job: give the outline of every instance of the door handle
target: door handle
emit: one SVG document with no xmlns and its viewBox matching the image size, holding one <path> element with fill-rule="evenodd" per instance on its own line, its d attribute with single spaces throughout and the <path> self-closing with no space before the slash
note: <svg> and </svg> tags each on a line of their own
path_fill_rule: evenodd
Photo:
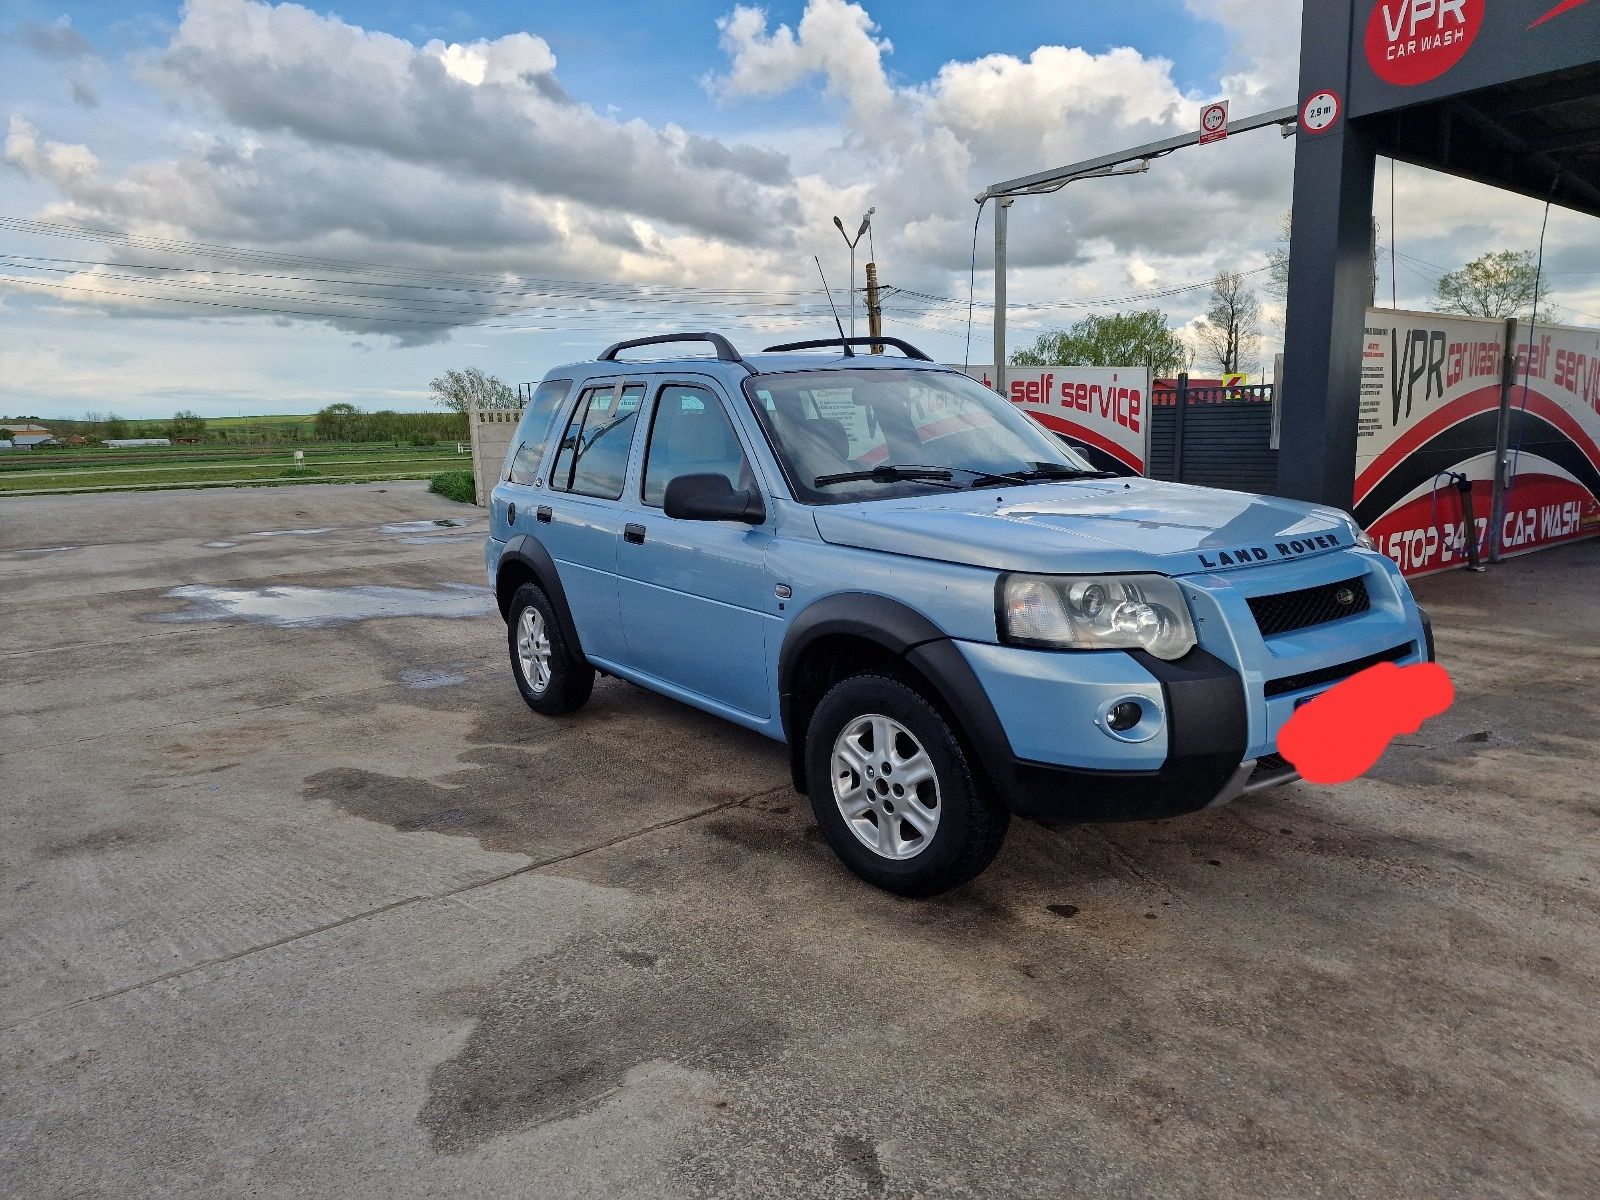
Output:
<svg viewBox="0 0 1600 1200">
<path fill-rule="evenodd" d="M 624 528 L 623 536 L 625 541 L 632 544 L 641 545 L 645 542 L 646 528 L 643 524 L 627 523 Z"/>
<path fill-rule="evenodd" d="M 536 521 L 543 523 L 550 523 L 552 519 L 552 510 L 549 506 L 541 505 L 536 508 Z"/>
</svg>

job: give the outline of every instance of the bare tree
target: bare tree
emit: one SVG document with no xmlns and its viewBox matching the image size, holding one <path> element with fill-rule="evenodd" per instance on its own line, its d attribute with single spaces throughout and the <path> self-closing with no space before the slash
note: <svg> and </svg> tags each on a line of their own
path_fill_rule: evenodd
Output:
<svg viewBox="0 0 1600 1200">
<path fill-rule="evenodd" d="M 475 367 L 468 367 L 463 370 L 449 370 L 429 382 L 435 399 L 443 407 L 459 414 L 465 414 L 474 406 L 480 409 L 514 408 L 518 399 L 515 390 L 503 381 Z"/>
<path fill-rule="evenodd" d="M 1292 211 L 1285 211 L 1280 216 L 1278 233 L 1275 238 L 1272 248 L 1268 250 L 1268 281 L 1266 285 L 1267 294 L 1282 304 L 1287 303 L 1292 221 Z"/>
<path fill-rule="evenodd" d="M 1232 272 L 1223 272 L 1215 279 L 1207 312 L 1197 323 L 1196 334 L 1209 362 L 1214 362 L 1225 375 L 1257 364 L 1260 346 L 1260 302 L 1254 291 L 1247 286 L 1242 275 Z"/>
<path fill-rule="evenodd" d="M 1268 251 L 1268 281 L 1265 287 L 1266 293 L 1281 305 L 1287 303 L 1290 260 L 1290 251 L 1292 224 L 1292 211 L 1286 211 L 1280 215 L 1279 230 L 1272 247 Z M 1379 240 L 1380 228 L 1377 219 L 1373 217 L 1371 237 L 1371 282 L 1370 289 L 1375 302 L 1379 269 Z"/>
</svg>

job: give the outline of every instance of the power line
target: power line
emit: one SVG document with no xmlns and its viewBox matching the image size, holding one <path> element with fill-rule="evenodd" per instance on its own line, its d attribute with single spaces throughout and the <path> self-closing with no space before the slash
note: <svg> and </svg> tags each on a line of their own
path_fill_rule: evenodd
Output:
<svg viewBox="0 0 1600 1200">
<path fill-rule="evenodd" d="M 717 302 L 657 301 L 649 308 L 639 310 L 560 307 L 543 304 L 479 304 L 466 307 L 435 307 L 451 302 L 443 297 L 405 297 L 359 294 L 311 289 L 257 287 L 210 283 L 200 280 L 181 281 L 100 270 L 81 272 L 75 268 L 46 266 L 35 263 L 7 263 L 12 256 L 0 255 L 0 267 L 9 265 L 12 271 L 27 271 L 98 280 L 108 280 L 208 294 L 248 297 L 305 304 L 333 305 L 372 310 L 387 310 L 426 315 L 477 317 L 544 312 L 552 315 L 585 314 L 625 316 L 652 316 L 661 306 L 686 306 L 718 318 L 726 314 L 716 310 Z M 793 310 L 794 315 L 822 315 L 821 306 L 787 303 L 769 307 Z M 259 275 L 255 278 L 288 279 L 293 277 Z M 747 312 L 752 304 L 732 306 Z"/>
<path fill-rule="evenodd" d="M 14 284 L 48 290 L 90 294 L 96 296 L 184 304 L 259 314 L 331 320 L 368 321 L 385 325 L 408 325 L 447 328 L 462 328 L 462 321 L 434 320 L 360 314 L 325 310 L 315 311 L 236 303 L 219 300 L 176 296 L 112 289 L 97 289 L 0 273 L 0 280 Z M 538 332 L 555 331 L 532 325 L 476 322 L 472 328 Z M 797 315 L 787 319 L 765 320 L 761 324 L 775 327 L 792 327 L 808 324 L 808 320 Z M 605 317 L 605 321 L 594 324 L 590 328 L 606 328 L 615 324 L 615 318 L 595 312 L 595 318 Z M 578 328 L 575 324 L 564 323 L 569 330 Z"/>
<path fill-rule="evenodd" d="M 381 287 L 419 292 L 446 292 L 454 294 L 520 297 L 543 297 L 608 301 L 611 297 L 582 294 L 570 295 L 564 291 L 512 287 L 487 288 L 450 284 L 424 284 L 339 278 L 325 275 L 301 275 L 200 266 L 185 266 L 8 254 L 0 254 L 0 260 L 6 260 L 26 269 L 55 270 L 60 268 L 30 264 L 56 264 L 76 268 L 109 268 L 175 274 L 236 277 L 291 282 L 323 283 L 349 287 L 372 288 Z M 699 296 L 646 296 L 627 294 L 616 298 L 617 302 L 630 302 L 647 298 L 657 304 L 697 304 L 747 307 L 753 301 L 729 293 L 709 292 Z M 761 301 L 769 307 L 803 307 L 803 301 L 790 299 Z M 428 297 L 377 296 L 373 299 L 405 299 L 429 303 Z M 815 292 L 795 292 L 794 296 L 816 296 Z M 160 282 L 158 275 L 150 282 Z"/>
<path fill-rule="evenodd" d="M 1065 308 L 1098 307 L 1163 298 L 1191 291 L 1213 287 L 1214 279 L 1201 280 L 1149 291 L 1102 297 L 1080 297 L 1030 304 L 1008 304 L 1008 309 L 1014 311 L 1042 311 Z M 901 295 L 944 306 L 966 309 L 968 300 L 890 286 L 889 290 Z M 1243 276 L 1260 274 L 1270 270 L 1270 265 L 1238 273 Z M 992 302 L 977 301 L 975 306 L 990 309 L 994 307 Z"/>
<path fill-rule="evenodd" d="M 364 320 L 387 324 L 488 327 L 477 318 L 539 313 L 570 328 L 581 315 L 603 320 L 650 317 L 669 307 L 684 321 L 702 313 L 710 319 L 725 319 L 727 308 L 751 317 L 753 308 L 771 316 L 824 317 L 818 289 L 707 289 L 679 285 L 607 283 L 405 267 L 138 234 L 0 215 L 0 229 L 39 236 L 104 240 L 168 254 L 233 260 L 258 269 L 72 258 L 40 255 L 0 255 L 12 271 L 81 275 L 162 289 L 159 293 L 95 288 L 32 280 L 11 273 L 0 278 L 35 287 L 156 302 L 186 303 L 238 311 L 330 320 Z M 1129 304 L 1171 297 L 1212 286 L 1209 279 L 1123 295 L 1083 297 L 1009 306 L 1018 315 Z M 926 326 L 946 315 L 940 309 L 993 309 L 993 304 L 886 285 L 883 292 L 904 302 L 884 306 Z M 286 308 L 166 295 L 179 289 L 199 294 L 307 306 Z M 262 281 L 269 284 L 318 284 L 348 291 L 303 287 L 242 286 L 193 277 L 199 276 Z M 616 310 L 599 306 L 635 303 L 649 308 Z M 411 317 L 367 315 L 379 311 L 410 313 Z M 506 302 L 463 300 L 506 296 Z M 430 316 L 466 318 L 462 321 L 422 319 Z M 567 304 L 512 303 L 534 299 Z M 1271 269 L 1263 266 L 1243 273 L 1252 276 Z M 591 306 L 574 311 L 568 304 Z"/>
<path fill-rule="evenodd" d="M 708 289 L 666 284 L 619 284 L 522 276 L 508 272 L 490 273 L 454 272 L 422 267 L 401 267 L 349 259 L 300 255 L 286 252 L 157 237 L 0 215 L 0 229 L 35 235 L 121 242 L 174 254 L 205 255 L 266 265 L 278 264 L 289 270 L 325 270 L 427 280 L 438 286 L 512 282 L 561 290 L 562 295 L 574 291 L 590 294 L 614 294 L 624 298 L 662 295 L 748 297 L 798 297 L 818 295 L 816 289 L 786 290 L 764 289 Z"/>
</svg>

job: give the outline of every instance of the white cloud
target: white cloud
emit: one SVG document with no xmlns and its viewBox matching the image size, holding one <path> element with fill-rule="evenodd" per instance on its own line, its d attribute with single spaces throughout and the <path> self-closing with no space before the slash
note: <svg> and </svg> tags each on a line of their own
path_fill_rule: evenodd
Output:
<svg viewBox="0 0 1600 1200">
<path fill-rule="evenodd" d="M 434 41 L 420 47 L 389 34 L 366 30 L 292 4 L 270 5 L 248 0 L 190 0 L 170 44 L 158 59 L 152 75 L 183 102 L 202 96 L 240 128 L 290 134 L 311 144 L 353 148 L 491 183 L 510 183 L 605 210 L 638 214 L 715 237 L 734 237 L 754 244 L 766 241 L 793 216 L 782 190 L 788 172 L 781 156 L 753 146 L 726 144 L 669 127 L 655 129 L 639 121 L 619 122 L 569 98 L 554 77 L 556 58 L 542 39 L 522 32 L 463 46 Z"/>
<path fill-rule="evenodd" d="M 1218 65 L 1217 73 L 1223 86 L 1220 93 L 1240 101 L 1263 101 L 1261 108 L 1279 107 L 1295 103 L 1298 77 L 1302 0 L 1185 0 L 1185 6 L 1193 15 L 1220 25 L 1229 35 L 1231 55 L 1229 62 Z"/>
<path fill-rule="evenodd" d="M 19 114 L 10 117 L 5 145 L 6 159 L 25 171 L 45 178 L 67 191 L 94 186 L 97 178 L 98 160 L 87 146 L 39 141 L 37 128 Z"/>
<path fill-rule="evenodd" d="M 704 35 L 720 38 L 727 64 L 704 83 L 732 114 L 751 97 L 789 97 L 783 129 L 741 140 L 706 136 L 664 121 L 626 120 L 571 95 L 549 43 L 532 31 L 473 41 L 406 40 L 298 6 L 245 0 L 192 0 L 142 70 L 167 105 L 142 142 L 111 121 L 134 81 L 95 75 L 108 98 L 94 113 L 30 103 L 8 123 L 6 162 L 56 198 L 34 215 L 155 236 L 370 263 L 408 272 L 450 272 L 450 285 L 405 291 L 388 272 L 347 272 L 339 304 L 315 297 L 322 284 L 239 278 L 239 263 L 196 252 L 157 256 L 180 268 L 159 288 L 138 272 L 153 254 L 116 243 L 83 254 L 109 263 L 52 276 L 55 300 L 141 316 L 215 316 L 205 305 L 164 303 L 132 292 L 202 299 L 225 285 L 247 304 L 311 313 L 345 335 L 383 334 L 416 347 L 470 324 L 557 329 L 563 346 L 668 323 L 686 312 L 739 327 L 822 320 L 815 310 L 634 305 L 605 328 L 607 307 L 576 298 L 518 293 L 517 277 L 767 291 L 813 287 L 812 254 L 820 254 L 838 291 L 846 259 L 830 219 L 878 207 L 875 246 L 887 284 L 964 298 L 972 246 L 975 194 L 988 183 L 1191 130 L 1202 100 L 1229 93 L 1238 112 L 1293 103 L 1298 52 L 1298 0 L 1184 0 L 1192 13 L 1224 29 L 1232 49 L 1214 68 L 1223 85 L 1202 95 L 1178 86 L 1173 63 L 1126 46 L 1094 52 L 1064 44 L 948 62 L 924 80 L 893 75 L 891 36 L 861 4 L 811 0 L 793 25 L 775 24 L 762 9 L 739 5 Z M 1147 175 L 1076 183 L 1058 195 L 1020 200 L 1011 212 L 1012 299 L 1023 304 L 1125 296 L 1261 265 L 1289 202 L 1294 143 L 1265 130 L 1156 161 Z M 1402 247 L 1452 265 L 1529 233 L 1525 208 L 1462 184 L 1402 178 Z M 965 305 L 936 308 L 891 295 L 891 322 L 920 324 L 920 336 L 962 338 Z M 57 24 L 34 52 L 84 66 L 69 25 Z M 1020 337 L 1079 315 L 1065 307 L 1015 315 Z M 1582 241 L 1557 225 L 1551 260 L 1577 271 Z M 1159 300 L 1178 322 L 1194 315 L 1203 292 Z M 987 291 L 988 227 L 978 251 L 980 300 Z M 496 346 L 527 336 L 494 329 Z"/>
<path fill-rule="evenodd" d="M 729 72 L 712 83 L 724 96 L 773 95 L 787 91 L 810 75 L 822 75 L 830 92 L 846 100 L 858 120 L 883 116 L 894 99 L 882 67 L 882 57 L 893 51 L 889 40 L 874 36 L 877 26 L 861 6 L 841 0 L 810 0 L 795 31 L 784 25 L 769 33 L 764 9 L 741 5 L 719 21 L 722 47 L 732 60 Z"/>
</svg>

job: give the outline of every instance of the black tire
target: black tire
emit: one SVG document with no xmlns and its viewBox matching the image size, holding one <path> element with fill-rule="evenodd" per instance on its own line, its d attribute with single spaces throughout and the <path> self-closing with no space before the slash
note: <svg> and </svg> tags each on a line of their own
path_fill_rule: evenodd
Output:
<svg viewBox="0 0 1600 1200">
<path fill-rule="evenodd" d="M 805 749 L 809 798 L 822 835 L 847 867 L 870 884 L 902 896 L 931 897 L 971 881 L 987 867 L 1001 848 L 1011 815 L 974 770 L 960 741 L 942 714 L 913 688 L 895 679 L 862 674 L 837 683 L 821 700 L 808 726 Z M 886 716 L 903 727 L 928 755 L 936 779 L 938 819 L 931 834 L 911 856 L 896 860 L 867 845 L 850 827 L 834 794 L 833 754 L 837 739 L 858 720 L 875 715 Z M 882 812 L 862 815 L 876 831 Z M 895 818 L 897 829 L 916 832 Z M 882 800 L 894 803 L 886 792 Z"/>
<path fill-rule="evenodd" d="M 527 705 L 540 714 L 553 717 L 568 714 L 582 707 L 589 700 L 595 681 L 595 671 L 566 641 L 549 598 L 537 584 L 527 583 L 517 590 L 509 607 L 508 644 L 513 674 L 520 692 Z M 539 689 L 524 673 L 519 652 L 519 640 L 524 612 L 531 609 L 537 614 L 550 645 L 549 680 Z"/>
</svg>

